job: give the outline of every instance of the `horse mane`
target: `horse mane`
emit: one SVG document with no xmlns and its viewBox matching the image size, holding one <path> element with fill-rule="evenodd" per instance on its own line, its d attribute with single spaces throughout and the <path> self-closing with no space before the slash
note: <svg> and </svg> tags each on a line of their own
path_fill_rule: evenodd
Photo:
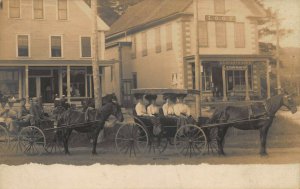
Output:
<svg viewBox="0 0 300 189">
<path fill-rule="evenodd" d="M 269 114 L 273 115 L 278 111 L 282 104 L 283 94 L 278 94 L 280 95 L 276 95 L 272 97 L 271 98 L 266 100 L 266 108 Z"/>
</svg>

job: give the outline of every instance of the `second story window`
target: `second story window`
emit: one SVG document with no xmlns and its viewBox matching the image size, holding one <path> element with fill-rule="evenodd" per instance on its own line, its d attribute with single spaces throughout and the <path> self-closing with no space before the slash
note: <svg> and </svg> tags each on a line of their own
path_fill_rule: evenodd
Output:
<svg viewBox="0 0 300 189">
<path fill-rule="evenodd" d="M 9 0 L 9 17 L 12 18 L 20 18 L 20 0 Z"/>
<path fill-rule="evenodd" d="M 33 0 L 33 7 L 34 15 L 34 19 L 43 19 L 44 17 L 44 0 Z"/>
<path fill-rule="evenodd" d="M 20 57 L 29 57 L 29 36 L 27 35 L 18 35 L 17 38 L 17 56 Z"/>
<path fill-rule="evenodd" d="M 199 21 L 199 43 L 200 47 L 208 47 L 208 23 L 205 21 Z"/>
<path fill-rule="evenodd" d="M 216 32 L 216 46 L 219 48 L 226 48 L 227 44 L 226 33 L 226 23 L 224 22 L 215 22 Z"/>
<path fill-rule="evenodd" d="M 172 24 L 170 23 L 171 24 L 167 24 L 166 27 L 166 49 L 168 50 L 172 50 L 173 47 L 172 42 Z"/>
<path fill-rule="evenodd" d="M 147 33 L 146 32 L 142 32 L 141 34 L 142 40 L 142 56 L 147 56 L 148 53 L 147 48 Z"/>
<path fill-rule="evenodd" d="M 161 32 L 160 27 L 156 28 L 155 29 L 155 49 L 156 53 L 160 53 L 161 51 Z"/>
<path fill-rule="evenodd" d="M 137 36 L 133 35 L 131 41 L 132 39 L 132 51 L 131 56 L 133 59 L 136 58 L 136 37 Z"/>
<path fill-rule="evenodd" d="M 51 41 L 51 57 L 62 57 L 62 40 L 61 36 L 51 36 L 50 43 Z"/>
<path fill-rule="evenodd" d="M 245 48 L 245 24 L 243 23 L 235 23 L 235 47 L 238 48 Z"/>
<path fill-rule="evenodd" d="M 67 2 L 67 0 L 58 0 L 58 20 L 67 20 L 68 18 Z"/>
<path fill-rule="evenodd" d="M 225 14 L 225 0 L 214 0 L 215 13 L 218 14 Z"/>
<path fill-rule="evenodd" d="M 81 37 L 81 57 L 85 58 L 86 57 L 91 57 L 91 37 Z"/>
</svg>

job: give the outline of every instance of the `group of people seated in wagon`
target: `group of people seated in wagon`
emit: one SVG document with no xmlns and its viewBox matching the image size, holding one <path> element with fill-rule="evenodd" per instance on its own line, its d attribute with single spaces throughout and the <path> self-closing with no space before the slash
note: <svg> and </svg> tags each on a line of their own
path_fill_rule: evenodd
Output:
<svg viewBox="0 0 300 189">
<path fill-rule="evenodd" d="M 153 128 L 153 135 L 159 135 L 162 131 L 163 123 L 162 125 L 163 120 L 170 119 L 176 120 L 176 125 L 179 127 L 183 125 L 191 123 L 195 123 L 195 122 L 191 115 L 191 111 L 189 106 L 184 102 L 185 94 L 177 94 L 179 95 L 171 94 L 166 94 L 163 96 L 165 103 L 161 107 L 157 105 L 156 101 L 157 99 L 157 95 L 149 94 L 145 95 L 145 99 L 149 102 L 146 106 L 144 102 L 143 94 L 134 94 L 137 101 L 135 108 L 135 112 L 137 116 L 143 119 L 147 119 L 151 121 Z"/>
</svg>

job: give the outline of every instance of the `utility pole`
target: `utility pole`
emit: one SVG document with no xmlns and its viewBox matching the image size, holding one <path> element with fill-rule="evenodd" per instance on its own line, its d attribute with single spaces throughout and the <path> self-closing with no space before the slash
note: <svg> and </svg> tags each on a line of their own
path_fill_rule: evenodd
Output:
<svg viewBox="0 0 300 189">
<path fill-rule="evenodd" d="M 278 94 L 281 94 L 281 85 L 280 68 L 280 41 L 279 24 L 278 11 L 276 11 L 275 16 L 276 33 L 276 66 L 277 82 L 277 86 Z"/>
<path fill-rule="evenodd" d="M 200 91 L 200 95 L 196 95 L 196 116 L 198 117 L 202 115 L 201 108 L 201 104 L 202 88 L 202 84 L 201 69 L 200 71 L 201 65 L 199 53 L 199 33 L 198 14 L 198 0 L 194 0 L 193 2 L 194 6 L 194 24 L 195 30 L 194 28 L 195 40 L 195 45 L 194 49 L 195 53 L 194 52 L 195 60 L 195 88 Z"/>
<path fill-rule="evenodd" d="M 91 2 L 91 6 L 93 14 L 93 41 L 92 39 L 93 45 L 92 52 L 93 56 L 92 61 L 93 77 L 94 89 L 95 107 L 96 109 L 100 109 L 102 104 L 102 93 L 100 84 L 99 69 L 98 58 L 99 60 L 98 51 L 98 29 L 97 25 L 98 11 L 98 5 L 97 1 L 99 0 L 92 0 Z"/>
</svg>

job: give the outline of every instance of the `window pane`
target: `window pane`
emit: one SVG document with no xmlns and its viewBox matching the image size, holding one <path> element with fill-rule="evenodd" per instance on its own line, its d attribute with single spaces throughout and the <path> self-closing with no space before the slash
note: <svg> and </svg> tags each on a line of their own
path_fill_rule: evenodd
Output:
<svg viewBox="0 0 300 189">
<path fill-rule="evenodd" d="M 21 57 L 27 57 L 29 56 L 28 41 L 28 36 L 26 35 L 19 35 L 18 38 L 18 56 Z"/>
<path fill-rule="evenodd" d="M 37 19 L 42 19 L 43 17 L 43 0 L 35 0 L 33 1 L 34 13 L 34 18 Z"/>
<path fill-rule="evenodd" d="M 61 20 L 66 20 L 67 18 L 67 0 L 58 0 L 58 19 Z"/>
<path fill-rule="evenodd" d="M 172 24 L 168 24 L 167 26 L 166 24 L 166 39 L 167 43 L 166 46 L 167 50 L 172 50 Z"/>
<path fill-rule="evenodd" d="M 226 47 L 227 43 L 226 45 L 226 23 L 222 22 L 215 22 L 216 30 L 216 43 L 217 47 L 223 48 Z"/>
<path fill-rule="evenodd" d="M 20 0 L 10 0 L 9 3 L 9 14 L 10 18 L 20 18 Z"/>
<path fill-rule="evenodd" d="M 1 69 L 0 72 L 1 77 L 0 78 L 0 90 L 3 95 L 13 96 L 18 97 L 19 89 L 19 81 L 18 83 L 19 76 L 19 72 L 15 70 L 9 70 Z"/>
<path fill-rule="evenodd" d="M 142 32 L 141 36 L 142 34 L 142 56 L 147 56 L 147 33 L 146 32 Z"/>
<path fill-rule="evenodd" d="M 60 57 L 62 56 L 61 49 L 61 37 L 59 36 L 51 36 L 51 57 Z"/>
<path fill-rule="evenodd" d="M 82 37 L 81 40 L 81 52 L 82 50 L 81 54 L 82 52 L 81 56 L 84 57 L 91 57 L 91 38 L 89 37 Z"/>
<path fill-rule="evenodd" d="M 235 23 L 235 47 L 238 48 L 244 48 L 245 46 L 245 27 L 244 23 Z"/>
<path fill-rule="evenodd" d="M 203 21 L 199 21 L 199 43 L 200 47 L 207 47 L 208 45 L 208 31 L 207 22 Z"/>
<path fill-rule="evenodd" d="M 215 13 L 220 14 L 224 14 L 225 12 L 225 0 L 214 0 L 215 12 Z"/>
<path fill-rule="evenodd" d="M 159 27 L 155 29 L 155 38 L 156 52 L 157 53 L 161 52 L 161 32 Z"/>
</svg>

